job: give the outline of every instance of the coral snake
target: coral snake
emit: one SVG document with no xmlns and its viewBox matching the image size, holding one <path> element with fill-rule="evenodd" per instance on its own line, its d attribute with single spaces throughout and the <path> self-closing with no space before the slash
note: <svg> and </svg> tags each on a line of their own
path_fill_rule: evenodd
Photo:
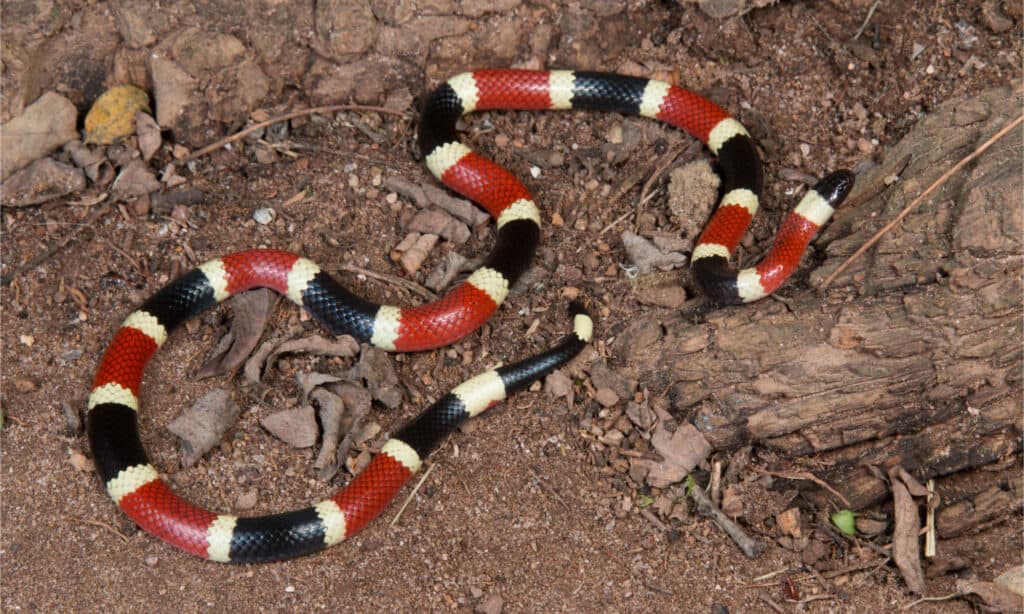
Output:
<svg viewBox="0 0 1024 614">
<path fill-rule="evenodd" d="M 461 115 L 478 110 L 590 109 L 653 117 L 682 129 L 701 140 L 716 155 L 722 179 L 721 200 L 690 256 L 693 277 L 710 298 L 723 305 L 754 301 L 776 290 L 796 268 L 809 242 L 849 192 L 855 178 L 847 171 L 833 172 L 811 188 L 784 221 L 767 255 L 755 267 L 734 271 L 728 262 L 758 207 L 763 180 L 760 157 L 746 129 L 717 105 L 690 91 L 657 80 L 603 73 L 496 69 L 459 74 L 437 88 L 425 103 L 419 127 L 419 145 L 429 170 L 447 186 L 485 208 L 497 222 L 497 243 L 483 264 L 449 294 L 432 303 L 408 308 L 372 304 L 350 293 L 309 260 L 284 251 L 259 249 L 234 253 L 205 263 L 162 289 L 124 321 L 102 358 L 88 401 L 87 431 L 97 469 L 113 501 L 140 527 L 168 543 L 195 555 L 218 561 L 245 563 L 285 559 L 317 551 L 353 535 L 380 514 L 431 452 L 461 423 L 575 357 L 592 336 L 592 320 L 577 306 L 572 307 L 573 332 L 549 351 L 468 379 L 392 435 L 367 467 L 334 496 L 302 510 L 256 517 L 240 517 L 208 511 L 177 496 L 149 462 L 137 429 L 140 387 L 144 365 L 178 325 L 199 312 L 239 292 L 258 287 L 269 287 L 289 297 L 335 334 L 347 334 L 384 350 L 404 352 L 444 347 L 477 329 L 490 317 L 531 262 L 540 237 L 540 213 L 527 189 L 508 170 L 472 151 L 457 139 L 456 122 Z"/>
</svg>

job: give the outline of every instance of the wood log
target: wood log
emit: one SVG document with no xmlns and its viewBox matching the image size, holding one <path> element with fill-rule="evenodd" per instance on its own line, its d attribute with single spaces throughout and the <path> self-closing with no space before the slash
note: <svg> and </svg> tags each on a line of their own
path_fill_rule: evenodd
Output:
<svg viewBox="0 0 1024 614">
<path fill-rule="evenodd" d="M 821 292 L 812 291 L 852 253 L 951 166 L 1015 118 L 1022 101 L 1019 83 L 941 105 L 888 152 L 885 161 L 858 178 L 857 188 L 817 244 L 819 250 L 806 259 L 823 259 L 803 281 L 797 279 L 783 290 L 785 302 L 768 300 L 755 305 L 687 313 L 651 313 L 620 330 L 611 346 L 620 371 L 640 379 L 680 422 L 693 422 L 717 451 L 755 443 L 789 459 L 814 454 L 814 467 L 827 467 L 826 478 L 859 509 L 885 498 L 889 489 L 864 466 L 902 466 L 922 480 L 986 464 L 1021 449 L 1022 297 L 1022 169 L 1021 128 L 1017 128 L 938 189 L 883 240 Z"/>
</svg>

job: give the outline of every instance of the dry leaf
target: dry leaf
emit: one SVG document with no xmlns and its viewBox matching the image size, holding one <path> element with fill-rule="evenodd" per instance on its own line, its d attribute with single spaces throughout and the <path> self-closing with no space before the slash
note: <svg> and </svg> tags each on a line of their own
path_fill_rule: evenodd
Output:
<svg viewBox="0 0 1024 614">
<path fill-rule="evenodd" d="M 149 161 L 159 148 L 162 142 L 160 128 L 153 117 L 147 113 L 140 111 L 135 114 L 136 126 L 136 131 L 138 138 L 138 145 L 144 161 Z"/>
<path fill-rule="evenodd" d="M 207 452 L 218 444 L 223 435 L 233 426 L 241 411 L 227 390 L 217 389 L 208 393 L 197 401 L 192 407 L 168 425 L 167 429 L 182 440 L 180 447 L 183 467 L 191 466 Z"/>
<path fill-rule="evenodd" d="M 233 314 L 230 331 L 223 337 L 197 374 L 197 380 L 232 372 L 243 363 L 256 346 L 262 334 L 278 296 L 273 290 L 259 289 L 232 297 L 227 303 Z"/>
<path fill-rule="evenodd" d="M 274 436 L 295 448 L 306 448 L 314 445 L 318 435 L 318 428 L 315 413 L 312 406 L 307 405 L 299 408 L 280 411 L 262 418 L 259 423 Z"/>
<path fill-rule="evenodd" d="M 147 93 L 134 85 L 121 85 L 108 89 L 94 102 L 84 121 L 85 134 L 84 143 L 107 145 L 114 143 L 130 136 L 135 132 L 136 112 L 150 110 L 149 102 Z"/>
<path fill-rule="evenodd" d="M 925 587 L 923 571 L 921 567 L 919 547 L 920 519 L 917 507 L 905 485 L 900 480 L 893 480 L 892 487 L 894 502 L 894 527 L 892 543 L 892 556 L 898 567 L 910 591 L 918 594 L 923 593 Z"/>
</svg>

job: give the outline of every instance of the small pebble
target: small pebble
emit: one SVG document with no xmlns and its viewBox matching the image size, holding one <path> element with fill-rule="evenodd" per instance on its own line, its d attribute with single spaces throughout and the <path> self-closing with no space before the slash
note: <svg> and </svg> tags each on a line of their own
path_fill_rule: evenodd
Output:
<svg viewBox="0 0 1024 614">
<path fill-rule="evenodd" d="M 273 209 L 268 207 L 264 207 L 255 210 L 252 215 L 253 219 L 258 223 L 262 225 L 270 224 L 276 217 L 276 211 Z"/>
</svg>

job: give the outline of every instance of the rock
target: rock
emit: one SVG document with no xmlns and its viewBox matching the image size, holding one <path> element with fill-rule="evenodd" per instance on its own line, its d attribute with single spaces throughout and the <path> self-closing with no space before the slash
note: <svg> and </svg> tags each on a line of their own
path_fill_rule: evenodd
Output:
<svg viewBox="0 0 1024 614">
<path fill-rule="evenodd" d="M 785 535 L 795 538 L 800 538 L 802 533 L 801 528 L 801 514 L 799 508 L 790 508 L 776 515 L 776 523 L 781 532 Z"/>
<path fill-rule="evenodd" d="M 350 62 L 367 50 L 376 42 L 380 27 L 368 3 L 348 0 L 326 0 L 317 3 L 315 13 L 315 36 L 312 41 L 313 48 L 322 55 L 338 63 Z"/>
<path fill-rule="evenodd" d="M 640 274 L 645 274 L 657 269 L 667 271 L 685 265 L 687 259 L 683 254 L 676 252 L 663 252 L 646 239 L 626 230 L 620 235 L 630 261 L 638 267 Z"/>
<path fill-rule="evenodd" d="M 416 6 L 413 0 L 370 0 L 370 7 L 375 17 L 379 20 L 390 26 L 400 25 L 412 18 L 416 11 Z"/>
<path fill-rule="evenodd" d="M 522 4 L 522 0 L 462 0 L 461 12 L 464 16 L 471 17 L 479 17 L 491 12 L 508 12 L 517 8 Z"/>
<path fill-rule="evenodd" d="M 480 603 L 475 610 L 476 613 L 481 614 L 501 614 L 504 604 L 503 598 L 496 594 L 491 594 Z"/>
<path fill-rule="evenodd" d="M 114 15 L 116 28 L 124 40 L 125 45 L 130 49 L 143 50 L 177 27 L 179 12 L 170 10 L 154 10 L 151 2 L 147 0 L 119 0 L 110 5 L 111 11 Z"/>
<path fill-rule="evenodd" d="M 470 236 L 470 231 L 468 227 L 447 213 L 436 209 L 423 209 L 416 213 L 407 226 L 407 230 L 428 234 L 438 235 L 456 244 L 466 243 Z"/>
<path fill-rule="evenodd" d="M 634 392 L 637 386 L 637 381 L 622 375 L 615 371 L 609 368 L 605 362 L 602 360 L 593 364 L 590 368 L 590 378 L 594 387 L 599 390 L 603 388 L 611 389 L 618 397 L 623 399 L 632 398 Z"/>
<path fill-rule="evenodd" d="M 0 202 L 5 206 L 15 207 L 33 205 L 49 201 L 86 188 L 85 174 L 80 169 L 56 161 L 50 158 L 42 158 L 14 174 L 0 185 Z"/>
<path fill-rule="evenodd" d="M 710 17 L 717 19 L 723 19 L 734 16 L 743 15 L 757 8 L 761 8 L 775 3 L 778 0 L 676 0 L 681 4 L 689 4 L 696 3 L 703 12 Z"/>
<path fill-rule="evenodd" d="M 189 409 L 168 425 L 167 429 L 182 440 L 180 446 L 183 467 L 188 467 L 194 464 L 207 452 L 218 444 L 223 435 L 233 426 L 240 412 L 228 391 L 223 389 L 215 389 L 201 398 Z"/>
<path fill-rule="evenodd" d="M 615 392 L 608 388 L 599 388 L 595 394 L 595 398 L 602 406 L 607 407 L 613 406 L 619 402 L 620 398 Z"/>
<path fill-rule="evenodd" d="M 1001 33 L 1009 31 L 1013 26 L 1013 20 L 1006 16 L 1002 11 L 998 0 L 988 0 L 982 4 L 981 13 L 982 21 L 987 28 L 995 33 Z"/>
<path fill-rule="evenodd" d="M 78 138 L 77 125 L 77 110 L 70 100 L 54 92 L 47 92 L 25 109 L 23 113 L 0 127 L 5 138 L 0 139 L 0 181 L 6 180 L 10 175 L 67 143 Z"/>
<path fill-rule="evenodd" d="M 202 30 L 193 26 L 177 32 L 170 42 L 172 57 L 188 74 L 199 79 L 206 73 L 219 70 L 237 64 L 245 53 L 246 49 L 243 43 L 235 36 L 219 32 Z"/>
<path fill-rule="evenodd" d="M 687 301 L 686 290 L 681 286 L 675 283 L 667 285 L 645 287 L 639 290 L 637 296 L 637 300 L 642 304 L 675 309 L 680 307 Z"/>
<path fill-rule="evenodd" d="M 212 111 L 211 118 L 225 122 L 234 122 L 244 119 L 270 92 L 270 81 L 257 64 L 250 60 L 245 60 L 222 70 L 214 77 L 219 86 L 207 90 Z"/>
<path fill-rule="evenodd" d="M 196 82 L 182 67 L 170 60 L 155 55 L 150 57 L 150 71 L 152 75 L 157 124 L 165 128 L 174 128 L 195 94 Z"/>
<path fill-rule="evenodd" d="M 160 190 L 161 186 L 154 173 L 145 162 L 140 159 L 134 159 L 125 166 L 118 175 L 110 189 L 114 194 L 123 198 L 129 198 L 147 195 Z"/>
<path fill-rule="evenodd" d="M 651 444 L 654 449 L 665 458 L 666 462 L 676 465 L 686 473 L 690 472 L 711 453 L 711 445 L 693 425 L 688 423 L 681 426 L 672 434 L 665 428 L 664 423 L 659 423 L 651 438 Z"/>
<path fill-rule="evenodd" d="M 648 402 L 640 403 L 631 401 L 627 403 L 626 414 L 629 420 L 640 429 L 644 431 L 649 431 L 655 423 L 657 417 L 655 413 L 649 406 Z"/>
<path fill-rule="evenodd" d="M 258 499 L 258 490 L 255 488 L 251 488 L 240 494 L 236 500 L 235 504 L 235 508 L 239 510 L 248 510 L 253 508 L 256 506 Z"/>
<path fill-rule="evenodd" d="M 301 407 L 277 412 L 261 419 L 260 424 L 274 436 L 295 448 L 305 448 L 313 446 L 316 442 L 318 434 L 318 428 L 314 409 L 309 404 Z"/>
<path fill-rule="evenodd" d="M 142 112 L 138 112 L 135 119 L 136 131 L 138 137 L 139 149 L 144 161 L 149 161 L 159 148 L 162 142 L 160 128 L 153 117 L 148 113 Z"/>
<path fill-rule="evenodd" d="M 304 89 L 308 91 L 312 103 L 318 105 L 334 104 L 342 100 L 351 99 L 358 81 L 362 79 L 368 68 L 368 64 L 363 61 L 339 65 L 320 59 L 313 62 L 312 68 L 308 71 L 304 80 Z"/>
<path fill-rule="evenodd" d="M 1020 596 L 1024 597 L 1024 565 L 1016 565 L 1008 569 L 994 579 L 994 584 L 1012 592 Z"/>
</svg>

